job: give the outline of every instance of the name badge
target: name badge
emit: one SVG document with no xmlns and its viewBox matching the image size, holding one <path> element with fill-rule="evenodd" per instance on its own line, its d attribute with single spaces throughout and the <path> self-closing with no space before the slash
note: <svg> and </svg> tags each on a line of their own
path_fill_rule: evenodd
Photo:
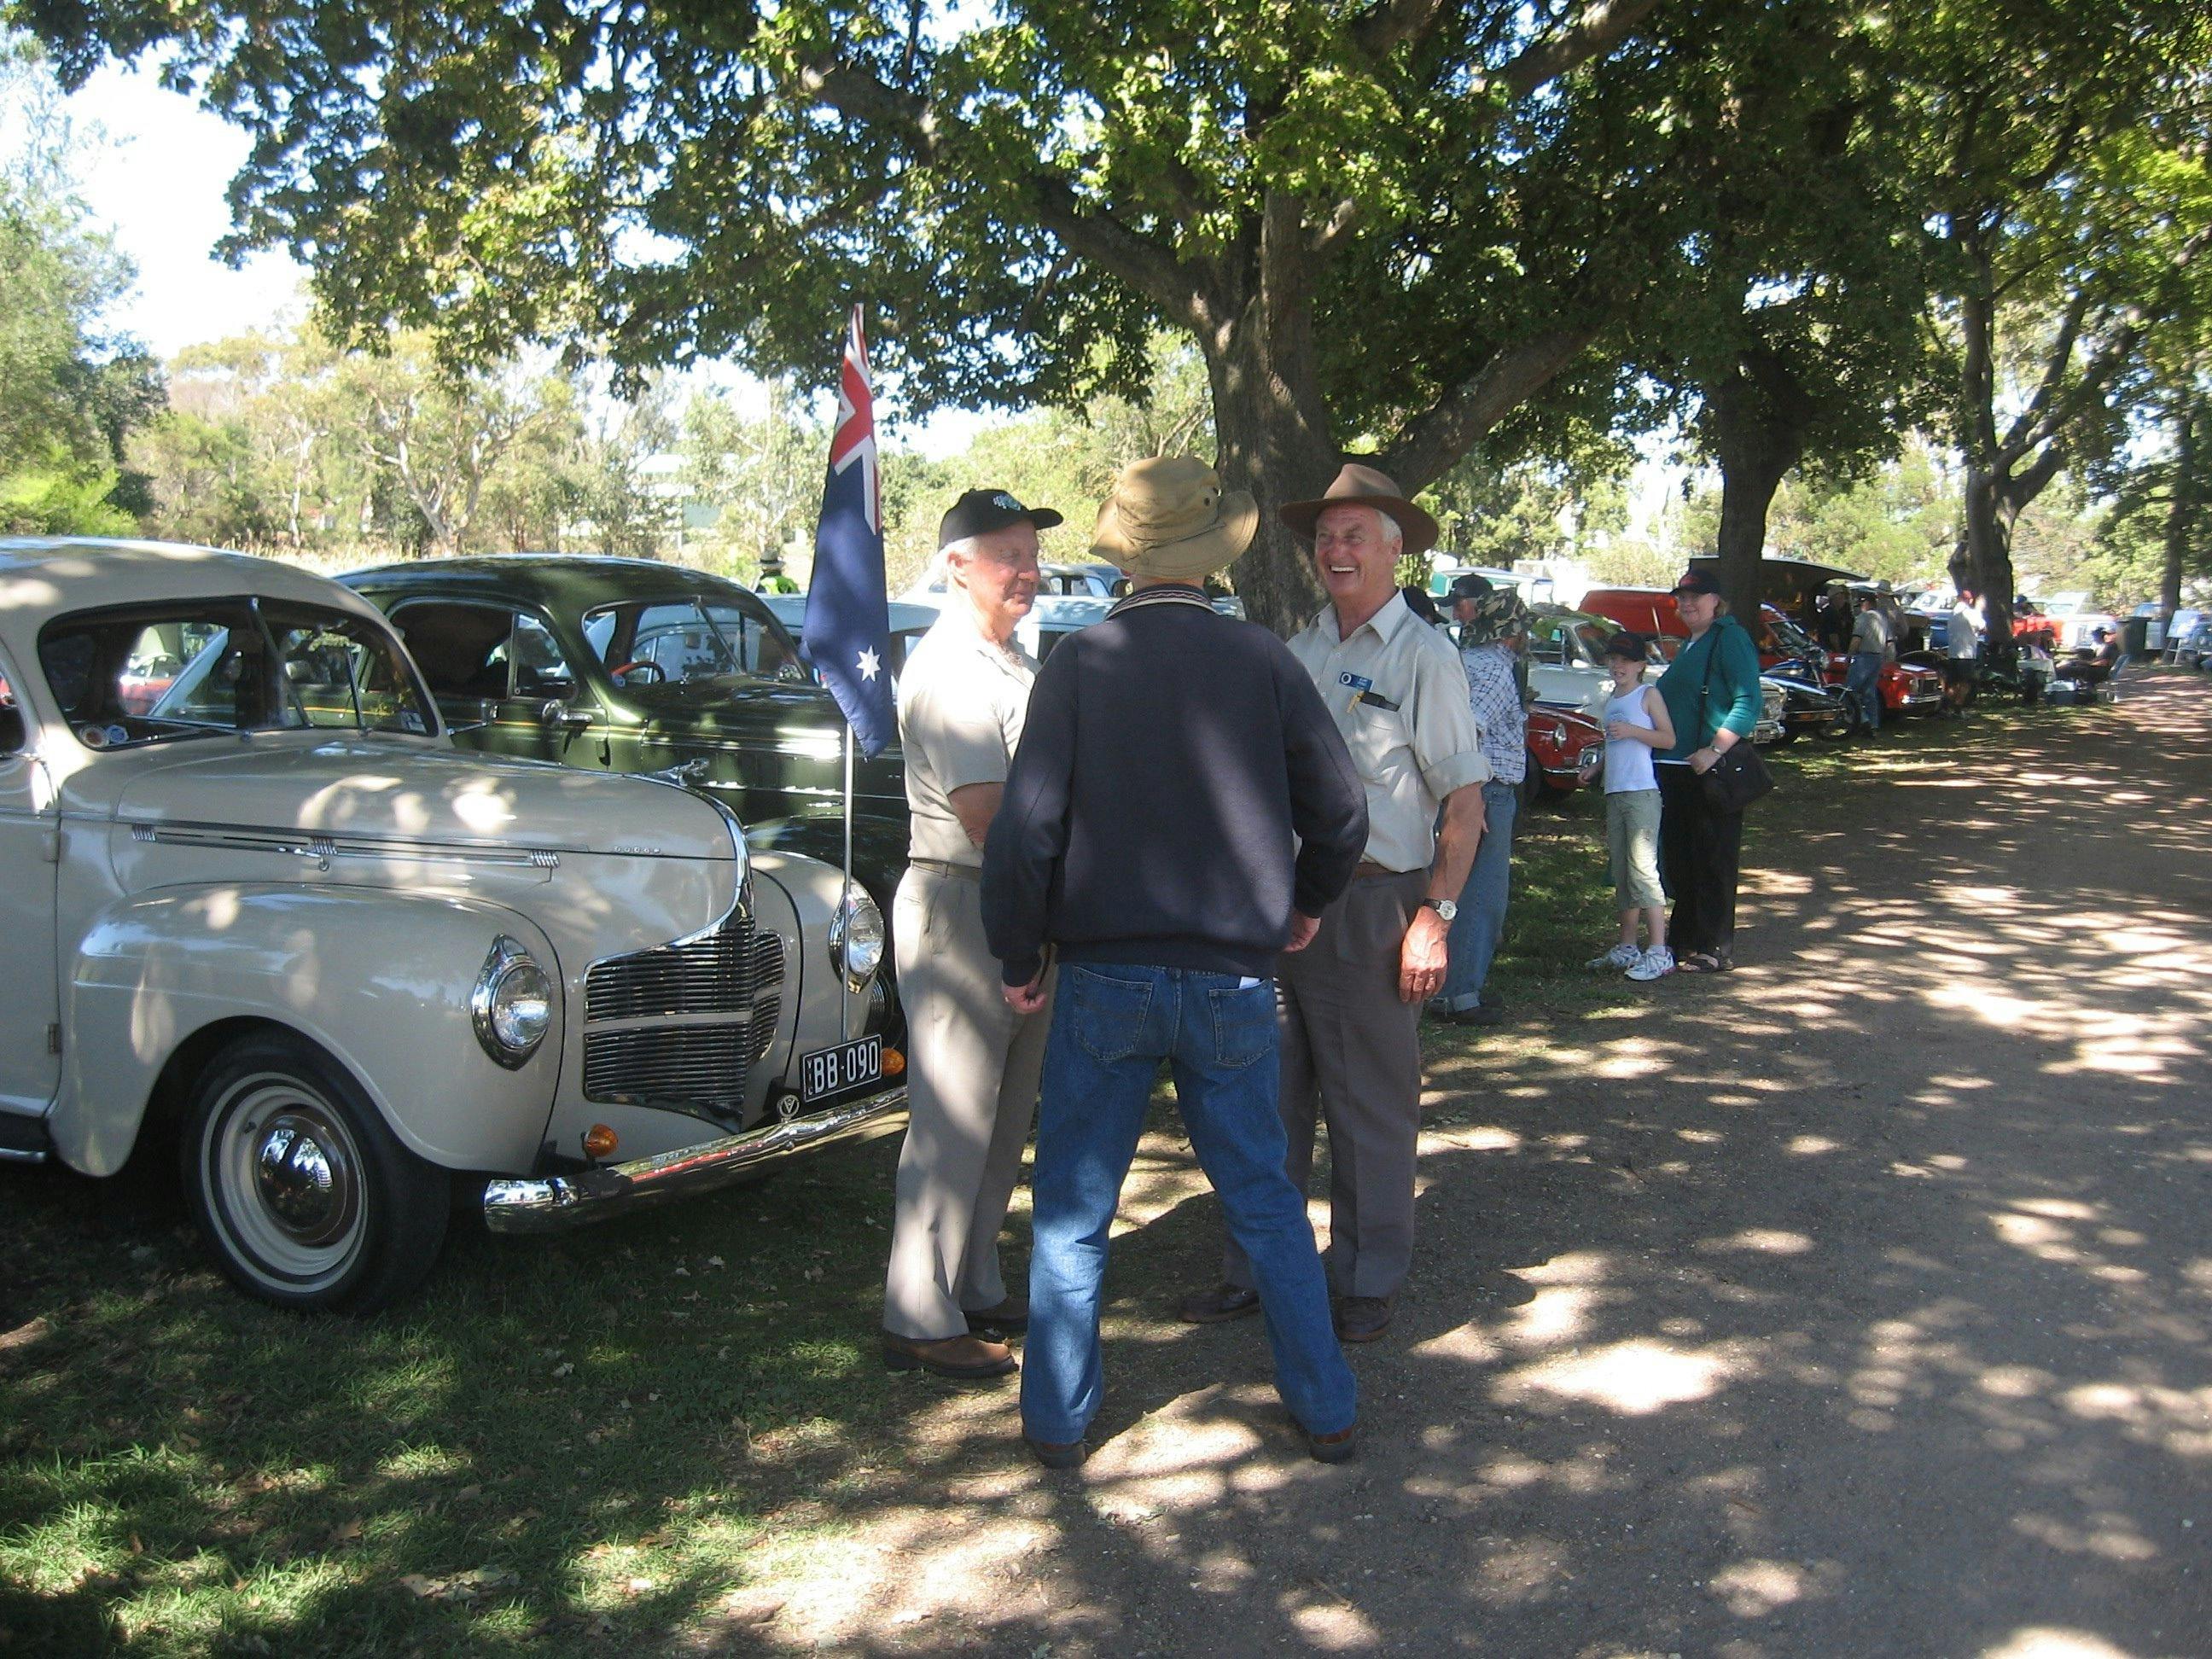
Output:
<svg viewBox="0 0 2212 1659">
<path fill-rule="evenodd" d="M 1340 685 L 1364 693 L 1371 690 L 1373 683 L 1370 678 L 1353 674 L 1348 671 L 1340 672 L 1339 678 Z"/>
</svg>

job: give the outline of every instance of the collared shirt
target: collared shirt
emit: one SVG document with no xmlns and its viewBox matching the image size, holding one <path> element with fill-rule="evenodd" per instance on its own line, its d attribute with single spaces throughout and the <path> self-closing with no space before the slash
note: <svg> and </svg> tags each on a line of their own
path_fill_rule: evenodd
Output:
<svg viewBox="0 0 2212 1659">
<path fill-rule="evenodd" d="M 1526 713 L 1520 696 L 1517 673 L 1518 654 L 1508 642 L 1494 641 L 1460 652 L 1472 710 L 1481 735 L 1481 751 L 1494 779 L 1509 783 L 1523 781 L 1527 757 Z"/>
<path fill-rule="evenodd" d="M 1854 625 L 1850 648 L 1854 654 L 1888 655 L 1891 638 L 1887 619 L 1877 610 L 1870 607 L 1859 612 Z"/>
<path fill-rule="evenodd" d="M 1395 592 L 1375 616 L 1342 638 L 1333 606 L 1289 641 L 1290 651 L 1313 680 L 1346 742 L 1364 787 L 1370 823 L 1365 858 L 1396 872 L 1425 869 L 1434 859 L 1434 827 L 1443 798 L 1468 785 L 1488 781 L 1492 773 L 1481 751 L 1481 736 L 1470 705 L 1467 679 L 1451 643 L 1415 616 Z"/>
<path fill-rule="evenodd" d="M 1018 743 L 1038 663 L 1011 641 L 1003 648 L 983 635 L 963 594 L 954 592 L 931 628 L 910 650 L 898 684 L 898 720 L 911 822 L 909 856 L 980 868 L 982 853 L 961 825 L 949 799 L 953 791 L 970 785 L 1006 781 Z"/>
</svg>

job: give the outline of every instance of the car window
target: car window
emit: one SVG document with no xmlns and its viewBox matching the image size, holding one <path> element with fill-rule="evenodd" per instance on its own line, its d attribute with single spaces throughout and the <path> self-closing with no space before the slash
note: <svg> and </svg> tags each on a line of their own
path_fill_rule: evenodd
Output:
<svg viewBox="0 0 2212 1659">
<path fill-rule="evenodd" d="M 514 659 L 519 617 L 508 607 L 474 603 L 415 601 L 397 608 L 393 618 L 435 697 L 450 700 L 478 701 L 501 699 L 511 695 L 511 663 Z M 557 661 L 560 653 L 545 635 L 550 659 Z M 543 625 L 531 618 L 532 626 L 543 636 Z"/>
<path fill-rule="evenodd" d="M 4 669 L 0 669 L 0 755 L 17 753 L 25 746 L 27 737 L 26 725 L 11 683 Z"/>
<path fill-rule="evenodd" d="M 343 612 L 240 597 L 72 613 L 47 623 L 40 638 L 40 665 L 64 717 L 87 748 L 105 749 L 218 732 L 288 728 L 334 728 L 427 732 L 435 727 L 421 687 L 382 623 Z"/>
<path fill-rule="evenodd" d="M 786 635 L 764 608 L 732 598 L 706 604 L 689 599 L 631 603 L 599 608 L 585 616 L 585 636 L 618 682 L 633 689 L 685 683 L 738 674 L 782 678 L 797 659 Z"/>
</svg>

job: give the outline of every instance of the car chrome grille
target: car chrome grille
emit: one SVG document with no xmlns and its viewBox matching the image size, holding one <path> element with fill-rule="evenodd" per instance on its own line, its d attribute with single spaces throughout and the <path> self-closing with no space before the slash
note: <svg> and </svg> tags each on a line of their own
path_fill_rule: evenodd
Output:
<svg viewBox="0 0 2212 1659">
<path fill-rule="evenodd" d="M 586 1019 L 592 1022 L 684 1014 L 746 1012 L 757 992 L 781 985 L 784 974 L 781 944 L 775 933 L 756 929 L 749 917 L 741 916 L 726 927 L 696 940 L 603 961 L 592 968 L 586 978 Z"/>
<path fill-rule="evenodd" d="M 729 1115 L 743 1111 L 747 1073 L 773 1039 L 781 1005 L 773 995 L 760 999 L 749 1020 L 677 1026 L 644 1026 L 586 1033 L 584 1092 L 591 1101 L 669 1104 Z"/>
<path fill-rule="evenodd" d="M 781 1011 L 779 991 L 786 975 L 782 943 L 773 931 L 758 929 L 743 909 L 725 927 L 700 939 L 594 963 L 586 975 L 584 1093 L 592 1102 L 661 1104 L 734 1116 L 743 1111 L 749 1072 L 774 1041 Z"/>
</svg>

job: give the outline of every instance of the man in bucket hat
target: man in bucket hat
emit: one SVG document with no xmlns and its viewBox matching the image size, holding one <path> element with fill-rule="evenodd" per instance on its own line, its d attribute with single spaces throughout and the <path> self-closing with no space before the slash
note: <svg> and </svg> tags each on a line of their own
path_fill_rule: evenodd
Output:
<svg viewBox="0 0 2212 1659">
<path fill-rule="evenodd" d="M 899 727 L 910 815 L 909 863 L 895 898 L 893 930 L 899 987 L 910 1035 L 908 1124 L 897 1170 L 881 1341 L 887 1365 L 969 1380 L 1003 1376 L 1017 1369 L 1005 1336 L 1024 1328 L 1026 1304 L 1002 1285 L 997 1242 L 1028 1135 L 1044 1045 L 1045 1022 L 1006 1007 L 981 920 L 981 849 L 1015 754 L 1037 665 L 1012 638 L 1038 592 L 1038 531 L 1062 522 L 1054 510 L 1028 507 L 1004 489 L 968 490 L 942 516 L 939 546 L 947 570 L 947 595 L 938 621 L 913 648 L 899 681 Z"/>
<path fill-rule="evenodd" d="M 1013 1010 L 1037 1009 L 1047 950 L 1057 951 L 1059 979 L 1045 1062 L 1034 1170 L 1030 1314 L 1021 1395 L 1024 1437 L 1048 1468 L 1076 1466 L 1102 1397 L 1099 1295 L 1110 1228 L 1161 1063 L 1171 1064 L 1184 1123 L 1265 1304 L 1279 1392 L 1317 1460 L 1338 1462 L 1353 1450 L 1355 1389 L 1332 1329 L 1327 1286 L 1301 1193 L 1289 1180 L 1279 1105 L 1274 975 L 1279 951 L 1299 950 L 1351 877 L 1367 834 L 1363 793 L 1342 741 L 1308 677 L 1271 633 L 1213 611 L 1199 584 L 1244 550 L 1258 522 L 1251 496 L 1223 489 L 1212 467 L 1180 456 L 1142 460 L 1123 470 L 1099 514 L 1092 552 L 1127 572 L 1133 590 L 1099 624 L 1065 638 L 1039 674 L 1003 805 L 985 848 L 984 920 Z"/>
<path fill-rule="evenodd" d="M 1351 888 L 1323 914 L 1311 945 L 1283 961 L 1280 979 L 1282 1105 L 1291 1181 L 1303 1191 L 1310 1176 L 1317 1115 L 1328 1125 L 1333 1159 L 1328 1269 L 1339 1335 L 1346 1341 L 1370 1341 L 1383 1334 L 1411 1259 L 1420 1085 L 1419 1018 L 1445 979 L 1448 933 L 1484 829 L 1481 786 L 1490 779 L 1463 672 L 1451 644 L 1408 611 L 1395 581 L 1397 558 L 1433 546 L 1437 526 L 1382 473 L 1357 463 L 1344 467 L 1322 498 L 1284 506 L 1281 520 L 1314 544 L 1316 569 L 1331 605 L 1288 644 L 1327 704 L 1359 772 L 1370 828 Z M 1257 1310 L 1252 1263 L 1231 1236 L 1221 1285 L 1185 1299 L 1180 1313 L 1191 1322 L 1219 1322 Z"/>
</svg>

